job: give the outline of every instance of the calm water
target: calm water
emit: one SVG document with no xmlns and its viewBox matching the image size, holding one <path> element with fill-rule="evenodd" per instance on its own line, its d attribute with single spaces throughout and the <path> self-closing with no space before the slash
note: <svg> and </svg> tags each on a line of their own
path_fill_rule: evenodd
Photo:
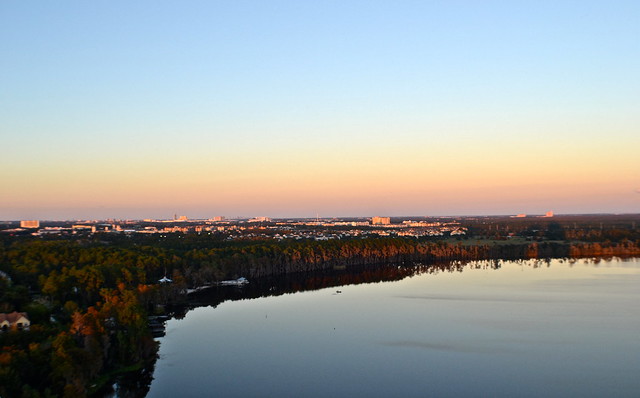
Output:
<svg viewBox="0 0 640 398">
<path fill-rule="evenodd" d="M 166 337 L 160 338 L 160 353 L 148 397 L 205 396 L 240 397 L 315 397 L 536 396 L 640 396 L 640 259 L 593 262 L 552 260 L 548 263 L 514 262 L 482 262 L 459 266 L 453 271 L 421 272 L 397 281 L 346 285 L 310 291 L 218 303 L 193 309 L 182 319 L 168 321 Z M 248 292 L 235 290 L 209 293 L 215 295 L 252 296 Z"/>
</svg>

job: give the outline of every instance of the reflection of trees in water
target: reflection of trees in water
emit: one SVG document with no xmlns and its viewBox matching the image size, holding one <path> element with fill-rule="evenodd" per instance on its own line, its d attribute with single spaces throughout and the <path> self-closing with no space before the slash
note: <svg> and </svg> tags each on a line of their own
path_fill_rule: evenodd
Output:
<svg viewBox="0 0 640 398">
<path fill-rule="evenodd" d="M 254 279 L 247 285 L 240 287 L 213 287 L 190 296 L 188 305 L 177 309 L 173 314 L 175 318 L 182 319 L 190 309 L 206 306 L 216 307 L 223 302 L 252 299 L 323 289 L 342 286 L 400 281 L 407 278 L 425 274 L 431 274 L 463 272 L 467 269 L 473 269 L 496 270 L 501 268 L 505 260 L 464 260 L 441 262 L 431 264 L 419 263 L 396 263 L 372 265 L 351 266 L 344 270 L 328 270 L 305 273 L 280 275 L 276 277 L 267 277 Z M 593 258 L 575 258 L 553 259 L 549 258 L 506 260 L 511 264 L 536 268 L 547 268 L 551 266 L 552 261 L 563 263 L 573 266 L 577 264 L 592 265 L 596 266 L 603 262 L 622 261 L 626 259 L 617 257 L 603 258 L 595 257 Z"/>
<path fill-rule="evenodd" d="M 281 275 L 277 277 L 268 277 L 251 280 L 249 284 L 241 287 L 213 287 L 207 290 L 203 290 L 189 297 L 189 302 L 188 306 L 176 309 L 173 315 L 176 319 L 182 319 L 189 310 L 204 306 L 216 307 L 226 301 L 246 300 L 267 297 L 353 285 L 393 282 L 420 275 L 435 275 L 443 273 L 461 273 L 467 270 L 497 270 L 502 268 L 505 260 L 490 260 L 452 261 L 427 264 L 417 262 L 412 264 L 398 263 L 358 266 L 351 266 L 345 270 L 331 270 L 306 273 Z M 536 269 L 551 267 L 553 262 L 570 266 L 581 265 L 597 266 L 602 263 L 637 261 L 633 258 L 621 258 L 617 257 L 601 258 L 596 258 L 528 259 L 506 260 L 508 264 Z M 138 381 L 139 388 L 143 393 L 136 395 L 118 395 L 129 397 L 143 397 L 149 389 L 152 378 L 152 370 L 148 375 L 148 382 Z M 138 392 L 131 388 L 132 393 Z M 136 386 L 132 383 L 130 387 Z"/>
<path fill-rule="evenodd" d="M 342 286 L 400 281 L 406 278 L 424 274 L 430 274 L 462 272 L 467 268 L 480 269 L 499 269 L 502 263 L 499 259 L 491 261 L 453 261 L 430 264 L 418 263 L 407 264 L 403 263 L 397 263 L 372 265 L 352 266 L 345 270 L 332 270 L 318 271 L 301 274 L 288 274 L 275 277 L 266 277 L 253 280 L 247 285 L 240 287 L 213 287 L 195 294 L 190 297 L 188 306 L 176 310 L 174 317 L 181 320 L 190 309 L 206 306 L 216 307 L 223 302 L 283 295 Z"/>
</svg>

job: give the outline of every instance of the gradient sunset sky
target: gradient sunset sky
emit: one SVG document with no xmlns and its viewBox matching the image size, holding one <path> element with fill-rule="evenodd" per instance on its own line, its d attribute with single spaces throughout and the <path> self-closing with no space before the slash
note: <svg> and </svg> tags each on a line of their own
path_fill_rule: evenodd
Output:
<svg viewBox="0 0 640 398">
<path fill-rule="evenodd" d="M 640 1 L 257 1 L 2 1 L 0 12 L 0 219 L 171 218 L 175 213 L 193 218 L 223 216 L 315 217 L 326 216 L 508 214 L 525 213 L 640 213 Z"/>
</svg>

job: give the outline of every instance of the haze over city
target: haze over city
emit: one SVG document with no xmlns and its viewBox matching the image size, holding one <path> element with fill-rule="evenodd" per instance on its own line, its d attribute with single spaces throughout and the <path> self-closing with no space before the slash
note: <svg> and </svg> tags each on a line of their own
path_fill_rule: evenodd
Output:
<svg viewBox="0 0 640 398">
<path fill-rule="evenodd" d="M 193 218 L 251 216 L 286 217 L 404 215 L 591 213 L 638 213 L 640 209 L 640 111 L 640 24 L 640 3 L 633 1 L 536 2 L 531 4 L 503 2 L 330 1 L 317 3 L 285 1 L 71 2 L 4 2 L 0 7 L 0 84 L 0 134 L 3 149 L 0 158 L 0 220 L 35 219 L 170 218 L 176 213 Z"/>
</svg>

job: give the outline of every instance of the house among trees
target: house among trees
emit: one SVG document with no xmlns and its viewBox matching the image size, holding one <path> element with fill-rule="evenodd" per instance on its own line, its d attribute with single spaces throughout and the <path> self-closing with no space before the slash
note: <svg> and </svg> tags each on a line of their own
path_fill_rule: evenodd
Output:
<svg viewBox="0 0 640 398">
<path fill-rule="evenodd" d="M 30 321 L 26 312 L 15 312 L 15 311 L 11 313 L 0 313 L 0 331 L 7 331 L 11 329 L 22 330 L 28 330 L 30 325 Z"/>
</svg>

